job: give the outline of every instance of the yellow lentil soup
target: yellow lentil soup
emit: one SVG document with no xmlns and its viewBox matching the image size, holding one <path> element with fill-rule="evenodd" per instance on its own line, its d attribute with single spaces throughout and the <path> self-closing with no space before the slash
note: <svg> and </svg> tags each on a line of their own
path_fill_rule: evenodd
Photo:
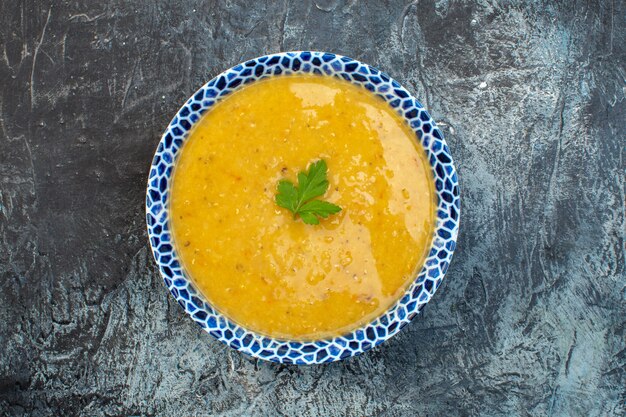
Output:
<svg viewBox="0 0 626 417">
<path fill-rule="evenodd" d="M 331 77 L 307 75 L 293 75 L 269 78 L 241 88 L 212 107 L 194 126 L 177 160 L 171 189 L 170 216 L 175 247 L 186 273 L 211 304 L 224 315 L 245 328 L 271 337 L 295 340 L 312 340 L 344 334 L 370 321 L 384 312 L 402 295 L 421 267 L 431 243 L 435 222 L 436 201 L 432 175 L 425 153 L 416 141 L 415 134 L 387 103 L 364 89 Z M 321 220 L 319 225 L 309 225 L 276 204 L 277 183 L 284 178 L 297 184 L 296 175 L 318 159 L 327 162 L 329 187 L 322 199 L 342 207 L 341 211 Z"/>
</svg>

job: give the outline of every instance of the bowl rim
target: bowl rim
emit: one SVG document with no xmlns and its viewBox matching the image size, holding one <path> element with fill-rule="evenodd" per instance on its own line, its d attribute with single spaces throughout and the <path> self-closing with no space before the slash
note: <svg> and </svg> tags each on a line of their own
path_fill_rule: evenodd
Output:
<svg viewBox="0 0 626 417">
<path fill-rule="evenodd" d="M 146 218 L 149 241 L 165 285 L 187 314 L 207 332 L 232 348 L 256 358 L 287 364 L 311 364 L 332 362 L 361 354 L 380 344 L 397 333 L 413 319 L 429 301 L 439 286 L 446 273 L 456 246 L 460 217 L 460 193 L 457 174 L 450 151 L 441 132 L 434 121 L 418 100 L 390 76 L 376 68 L 346 56 L 320 51 L 291 51 L 264 55 L 238 64 L 218 74 L 194 93 L 177 112 L 162 135 L 150 167 L 146 197 Z M 426 152 L 434 178 L 437 201 L 436 223 L 430 248 L 421 268 L 403 294 L 380 316 L 349 333 L 331 338 L 309 341 L 285 340 L 277 339 L 251 331 L 233 322 L 210 305 L 185 274 L 175 250 L 170 232 L 168 199 L 173 169 L 176 159 L 191 129 L 204 113 L 224 97 L 250 83 L 266 78 L 301 73 L 336 77 L 360 86 L 381 97 L 404 119 L 416 135 L 416 140 Z"/>
</svg>

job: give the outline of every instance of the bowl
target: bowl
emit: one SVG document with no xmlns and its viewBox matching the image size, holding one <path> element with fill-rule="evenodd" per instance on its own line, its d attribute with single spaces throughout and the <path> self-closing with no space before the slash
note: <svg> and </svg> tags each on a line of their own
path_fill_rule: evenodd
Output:
<svg viewBox="0 0 626 417">
<path fill-rule="evenodd" d="M 388 75 L 373 67 L 348 57 L 326 52 L 299 51 L 280 53 L 259 57 L 234 66 L 215 77 L 193 94 L 181 108 L 169 124 L 159 143 L 151 165 L 147 187 L 146 208 L 147 229 L 154 257 L 167 288 L 189 316 L 213 337 L 235 349 L 256 358 L 287 364 L 311 364 L 332 362 L 360 354 L 380 344 L 397 333 L 412 320 L 431 299 L 445 275 L 455 249 L 459 225 L 460 201 L 458 178 L 449 149 L 440 130 L 422 105 L 404 88 Z M 427 155 L 434 176 L 437 201 L 436 223 L 430 248 L 423 265 L 412 282 L 400 298 L 383 314 L 369 323 L 347 334 L 327 339 L 311 341 L 281 340 L 253 332 L 233 322 L 213 308 L 196 288 L 183 269 L 172 242 L 168 206 L 173 168 L 190 130 L 203 114 L 223 98 L 246 85 L 268 77 L 279 77 L 296 73 L 314 74 L 339 78 L 362 87 L 383 98 L 410 126 Z"/>
</svg>

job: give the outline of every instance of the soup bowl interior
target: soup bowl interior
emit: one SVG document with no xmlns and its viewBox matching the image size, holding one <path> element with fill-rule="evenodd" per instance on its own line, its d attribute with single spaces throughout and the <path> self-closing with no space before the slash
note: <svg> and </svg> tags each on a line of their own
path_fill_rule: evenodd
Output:
<svg viewBox="0 0 626 417">
<path fill-rule="evenodd" d="M 386 74 L 368 65 L 344 56 L 321 52 L 302 51 L 268 55 L 247 61 L 220 74 L 201 88 L 183 105 L 162 136 L 150 168 L 146 202 L 146 214 L 148 233 L 154 256 L 166 286 L 187 314 L 212 336 L 233 348 L 256 358 L 290 364 L 309 364 L 331 362 L 360 354 L 385 341 L 403 328 L 429 301 L 439 286 L 449 266 L 456 244 L 460 212 L 460 197 L 457 175 L 449 149 L 439 129 L 421 104 L 405 89 Z M 340 336 L 315 341 L 281 340 L 256 333 L 237 324 L 218 312 L 195 287 L 183 268 L 172 239 L 168 205 L 174 165 L 191 129 L 204 113 L 229 94 L 249 84 L 265 78 L 286 76 L 292 74 L 315 74 L 320 76 L 335 77 L 359 86 L 382 98 L 401 116 L 415 133 L 415 139 L 425 151 L 432 171 L 436 196 L 436 222 L 429 250 L 422 266 L 417 271 L 415 278 L 402 295 L 385 313 L 363 326 Z"/>
</svg>

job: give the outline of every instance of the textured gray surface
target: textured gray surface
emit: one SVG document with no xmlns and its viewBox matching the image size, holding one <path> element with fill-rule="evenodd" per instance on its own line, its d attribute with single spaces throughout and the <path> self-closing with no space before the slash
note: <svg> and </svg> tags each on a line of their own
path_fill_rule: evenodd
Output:
<svg viewBox="0 0 626 417">
<path fill-rule="evenodd" d="M 79 2 L 1 0 L 0 15 L 0 415 L 266 415 L 501 416 L 623 416 L 626 412 L 626 289 L 624 259 L 624 149 L 626 141 L 626 7 L 624 1 L 540 3 L 504 7 L 492 1 L 347 2 L 339 1 L 208 4 L 190 1 L 114 0 Z M 302 368 L 257 362 L 229 350 L 202 332 L 168 296 L 147 248 L 143 209 L 147 169 L 160 134 L 181 103 L 200 85 L 227 67 L 263 53 L 299 49 L 330 50 L 357 58 L 385 70 L 420 97 L 444 131 L 458 165 L 464 200 L 459 249 L 438 295 L 406 330 L 373 352 L 342 363 Z"/>
</svg>

